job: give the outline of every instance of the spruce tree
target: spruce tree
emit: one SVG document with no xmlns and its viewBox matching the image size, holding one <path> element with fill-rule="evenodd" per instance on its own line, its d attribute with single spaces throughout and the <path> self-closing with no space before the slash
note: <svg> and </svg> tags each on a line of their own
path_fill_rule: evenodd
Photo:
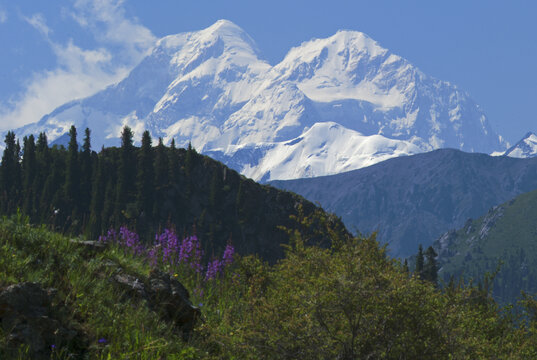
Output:
<svg viewBox="0 0 537 360">
<path fill-rule="evenodd" d="M 155 178 L 154 171 L 153 152 L 151 143 L 152 141 L 149 131 L 146 130 L 142 136 L 142 143 L 138 155 L 138 166 L 137 183 L 138 187 L 137 194 L 137 205 L 141 216 L 145 222 L 152 216 L 154 197 L 154 182 Z"/>
<path fill-rule="evenodd" d="M 80 195 L 80 168 L 78 155 L 77 131 L 74 125 L 70 127 L 69 136 L 70 138 L 68 147 L 66 169 L 65 186 L 64 184 L 65 192 L 65 212 L 71 215 L 73 219 L 78 219 L 78 214 Z"/>
<path fill-rule="evenodd" d="M 156 201 L 154 204 L 153 215 L 156 221 L 160 221 L 164 220 L 165 221 L 168 215 L 165 203 L 167 203 L 166 192 L 168 185 L 168 175 L 169 175 L 167 150 L 163 143 L 162 138 L 160 138 L 156 148 L 155 163 L 155 179 L 156 197 Z"/>
<path fill-rule="evenodd" d="M 80 208 L 85 218 L 89 215 L 90 209 L 89 211 L 91 200 L 92 175 L 93 170 L 92 169 L 91 137 L 91 132 L 88 127 L 85 130 L 85 135 L 81 153 L 80 154 L 80 168 L 81 172 L 80 181 Z"/>
<path fill-rule="evenodd" d="M 117 197 L 117 189 L 114 185 L 112 178 L 108 178 L 105 189 L 105 193 L 103 205 L 103 210 L 101 214 L 101 232 L 105 232 L 109 228 L 118 226 L 122 224 L 120 221 L 116 222 L 116 218 L 112 218 L 113 213 L 116 211 L 114 205 L 115 205 L 113 200 L 115 194 Z"/>
<path fill-rule="evenodd" d="M 55 146 L 50 151 L 52 161 L 52 165 L 48 172 L 40 201 L 41 217 L 42 221 L 48 222 L 55 229 L 57 224 L 63 226 L 64 220 L 69 214 L 67 213 L 64 201 L 65 187 L 64 189 L 65 177 L 65 168 L 66 166 L 65 151 L 63 147 L 59 148 Z"/>
<path fill-rule="evenodd" d="M 185 158 L 185 171 L 187 176 L 191 176 L 191 173 L 193 169 L 194 165 L 196 152 L 194 148 L 192 147 L 191 142 L 189 142 Z"/>
<path fill-rule="evenodd" d="M 209 205 L 213 214 L 217 209 L 217 207 L 220 201 L 220 196 L 222 185 L 220 173 L 220 169 L 216 168 L 213 171 L 209 188 Z"/>
<path fill-rule="evenodd" d="M 179 178 L 180 174 L 179 159 L 179 155 L 176 148 L 175 141 L 173 138 L 170 145 L 169 154 L 169 172 L 168 177 L 170 185 L 172 185 L 176 184 Z"/>
<path fill-rule="evenodd" d="M 120 155 L 118 172 L 118 176 L 115 208 L 114 213 L 115 221 L 118 223 L 124 222 L 126 218 L 130 218 L 130 214 L 127 208 L 128 203 L 135 200 L 136 182 L 136 154 L 133 142 L 133 133 L 129 126 L 125 126 L 122 131 Z"/>
<path fill-rule="evenodd" d="M 36 185 L 35 181 L 37 165 L 36 156 L 36 149 L 34 137 L 35 136 L 31 135 L 23 139 L 23 154 L 22 167 L 23 197 L 23 211 L 30 216 L 31 220 L 35 222 L 36 211 L 37 211 L 35 203 L 36 201 L 36 189 L 33 187 Z"/>
<path fill-rule="evenodd" d="M 156 148 L 155 169 L 155 180 L 157 188 L 160 188 L 168 185 L 168 176 L 169 174 L 168 159 L 169 161 L 166 147 L 164 146 L 162 138 L 159 138 L 158 144 Z"/>
<path fill-rule="evenodd" d="M 38 137 L 36 145 L 36 173 L 34 181 L 34 188 L 36 191 L 36 197 L 35 201 L 40 221 L 44 222 L 48 220 L 44 218 L 44 215 L 47 211 L 49 207 L 43 208 L 42 203 L 43 192 L 44 192 L 46 180 L 52 168 L 53 162 L 48 145 L 47 135 L 42 131 Z"/>
<path fill-rule="evenodd" d="M 101 216 L 102 216 L 105 193 L 106 182 L 104 165 L 104 161 L 101 157 L 97 156 L 94 162 L 94 175 L 91 190 L 91 196 L 89 222 L 86 233 L 91 239 L 100 235 L 103 231 L 101 224 L 102 220 Z"/>
<path fill-rule="evenodd" d="M 435 251 L 432 246 L 429 246 L 425 253 L 425 263 L 423 267 L 423 279 L 431 282 L 437 286 L 437 281 L 438 271 L 437 267 L 436 258 L 438 254 Z"/>
<path fill-rule="evenodd" d="M 415 275 L 420 278 L 423 278 L 424 262 L 424 257 L 422 245 L 420 243 L 419 247 L 418 252 L 416 259 L 415 270 Z"/>
<path fill-rule="evenodd" d="M 9 131 L 5 138 L 5 147 L 2 158 L 2 163 L 0 169 L 0 185 L 2 200 L 2 211 L 6 213 L 14 212 L 19 204 L 19 197 L 21 181 L 20 148 L 18 141 L 16 141 L 14 132 Z"/>
</svg>

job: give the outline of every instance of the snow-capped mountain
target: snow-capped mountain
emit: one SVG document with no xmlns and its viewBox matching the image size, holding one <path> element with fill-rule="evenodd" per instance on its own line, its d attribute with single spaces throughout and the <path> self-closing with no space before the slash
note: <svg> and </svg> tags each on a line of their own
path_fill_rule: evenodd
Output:
<svg viewBox="0 0 537 360">
<path fill-rule="evenodd" d="M 511 157 L 520 158 L 526 158 L 533 157 L 537 156 L 537 135 L 532 132 L 528 132 L 523 138 L 509 149 L 505 151 L 504 155 Z"/>
<path fill-rule="evenodd" d="M 168 36 L 159 40 L 150 54 L 122 81 L 88 98 L 65 104 L 37 122 L 16 130 L 18 136 L 47 132 L 50 140 L 61 137 L 73 123 L 80 130 L 86 127 L 92 128 L 92 142 L 94 149 L 106 145 L 118 145 L 122 127 L 129 124 L 138 140 L 145 128 L 168 144 L 174 137 L 178 145 L 186 146 L 190 141 L 197 150 L 214 156 L 246 175 L 258 180 L 269 180 L 326 175 L 359 168 L 396 156 L 407 155 L 444 147 L 487 153 L 505 149 L 502 139 L 491 129 L 484 113 L 467 94 L 448 83 L 428 77 L 404 59 L 392 53 L 364 34 L 353 31 L 340 31 L 328 38 L 311 40 L 293 48 L 279 64 L 272 66 L 263 60 L 253 40 L 239 27 L 227 20 L 220 20 L 210 27 L 200 31 Z"/>
</svg>

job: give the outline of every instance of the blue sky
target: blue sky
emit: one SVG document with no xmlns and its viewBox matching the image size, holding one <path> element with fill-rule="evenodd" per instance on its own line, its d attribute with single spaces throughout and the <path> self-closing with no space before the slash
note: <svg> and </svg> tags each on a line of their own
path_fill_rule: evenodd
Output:
<svg viewBox="0 0 537 360">
<path fill-rule="evenodd" d="M 12 128 L 35 121 L 58 106 L 72 99 L 87 96 L 120 79 L 147 53 L 155 39 L 169 34 L 202 29 L 223 18 L 233 21 L 247 32 L 257 43 L 263 55 L 272 64 L 279 62 L 291 47 L 313 38 L 330 36 L 340 29 L 358 30 L 366 33 L 385 47 L 406 58 L 428 75 L 448 81 L 467 91 L 486 112 L 494 129 L 512 143 L 517 141 L 528 131 L 537 132 L 537 41 L 537 1 L 521 0 L 501 1 L 493 0 L 453 1 L 407 0 L 332 0 L 328 1 L 300 0 L 243 1 L 119 0 L 0 0 L 0 130 Z"/>
</svg>

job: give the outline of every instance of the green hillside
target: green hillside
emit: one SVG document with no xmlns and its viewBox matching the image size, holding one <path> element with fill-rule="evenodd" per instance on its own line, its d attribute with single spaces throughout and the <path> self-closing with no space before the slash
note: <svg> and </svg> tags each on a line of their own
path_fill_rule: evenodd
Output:
<svg viewBox="0 0 537 360">
<path fill-rule="evenodd" d="M 490 209 L 488 213 L 476 220 L 469 220 L 463 228 L 444 234 L 434 245 L 439 255 L 440 277 L 447 281 L 452 276 L 458 277 L 462 275 L 467 279 L 473 278 L 477 279 L 482 278 L 486 272 L 493 273 L 500 264 L 499 272 L 495 276 L 493 294 L 500 301 L 514 303 L 522 291 L 533 293 L 537 292 L 537 190 L 520 195 L 508 202 Z"/>
<path fill-rule="evenodd" d="M 0 220 L 0 359 L 336 359 L 372 358 L 377 359 L 509 359 L 534 358 L 537 354 L 537 329 L 534 322 L 518 322 L 503 313 L 485 292 L 469 287 L 452 287 L 443 293 L 431 284 L 409 276 L 396 261 L 390 259 L 373 238 L 334 237 L 330 249 L 304 245 L 308 237 L 302 231 L 291 231 L 293 240 L 282 260 L 271 266 L 253 257 L 239 257 L 229 252 L 217 255 L 200 273 L 193 264 L 200 264 L 194 257 L 186 258 L 182 250 L 185 242 L 164 248 L 139 247 L 132 232 L 124 231 L 118 240 L 101 243 L 84 243 L 82 237 L 74 241 L 45 229 L 32 227 L 21 216 Z M 298 217 L 298 221 L 306 228 L 312 223 L 312 217 Z M 529 299 L 528 310 L 533 317 L 537 302 Z M 327 220 L 318 212 L 317 222 L 323 223 Z M 176 239 L 168 233 L 168 240 Z"/>
</svg>

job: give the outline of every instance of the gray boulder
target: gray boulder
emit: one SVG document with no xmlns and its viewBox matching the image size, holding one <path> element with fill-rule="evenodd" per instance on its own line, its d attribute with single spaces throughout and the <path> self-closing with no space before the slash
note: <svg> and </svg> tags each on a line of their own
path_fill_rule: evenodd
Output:
<svg viewBox="0 0 537 360">
<path fill-rule="evenodd" d="M 70 342 L 77 335 L 76 331 L 66 328 L 55 316 L 52 305 L 52 299 L 56 293 L 56 289 L 44 289 L 40 284 L 29 282 L 23 282 L 0 289 L 0 323 L 4 332 L 7 336 L 9 347 L 15 349 L 22 345 L 28 346 L 31 358 L 36 359 L 49 359 L 52 348 L 61 346 Z"/>
</svg>

